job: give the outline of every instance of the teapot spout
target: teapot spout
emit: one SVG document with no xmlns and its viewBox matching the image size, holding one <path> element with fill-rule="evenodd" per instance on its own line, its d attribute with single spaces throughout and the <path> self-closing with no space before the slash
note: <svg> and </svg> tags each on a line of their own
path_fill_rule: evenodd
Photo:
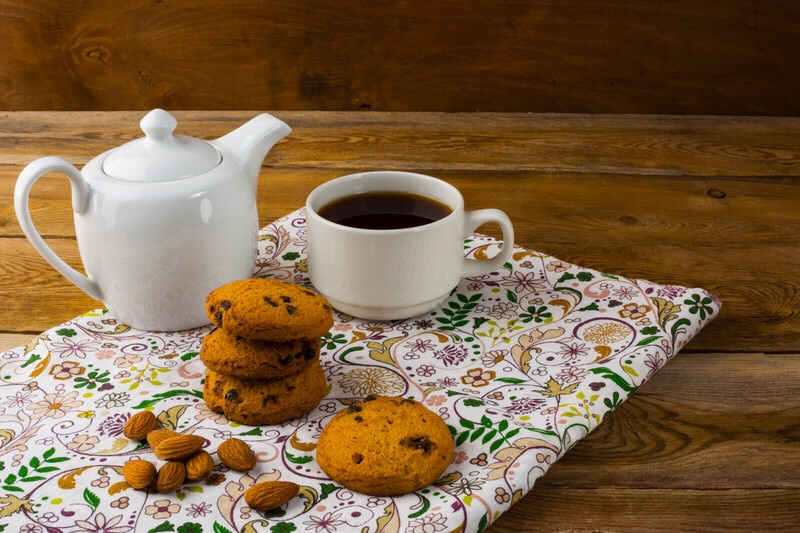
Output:
<svg viewBox="0 0 800 533">
<path fill-rule="evenodd" d="M 291 128 L 282 121 L 266 113 L 257 116 L 233 131 L 211 142 L 225 155 L 231 154 L 238 159 L 253 187 L 256 188 L 262 162 L 270 149 L 280 140 L 291 132 Z"/>
</svg>

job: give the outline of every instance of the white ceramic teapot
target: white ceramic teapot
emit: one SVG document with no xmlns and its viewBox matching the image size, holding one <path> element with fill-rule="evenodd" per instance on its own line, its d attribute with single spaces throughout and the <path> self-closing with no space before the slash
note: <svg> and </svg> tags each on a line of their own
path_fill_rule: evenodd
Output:
<svg viewBox="0 0 800 533">
<path fill-rule="evenodd" d="M 205 295 L 222 284 L 253 276 L 258 234 L 256 188 L 261 164 L 269 149 L 292 130 L 285 123 L 266 113 L 258 116 L 232 132 L 211 142 L 172 133 L 178 124 L 174 116 L 159 108 L 147 114 L 139 124 L 146 135 L 104 153 L 87 163 L 81 171 L 60 157 L 45 157 L 32 162 L 20 173 L 15 190 L 15 208 L 22 230 L 39 253 L 65 277 L 95 299 L 103 301 L 114 318 L 134 328 L 158 331 L 177 331 L 209 324 L 204 308 Z M 36 180 L 48 172 L 62 172 L 70 181 L 78 246 L 86 275 L 70 267 L 45 243 L 34 226 L 28 206 L 29 193 Z"/>
</svg>

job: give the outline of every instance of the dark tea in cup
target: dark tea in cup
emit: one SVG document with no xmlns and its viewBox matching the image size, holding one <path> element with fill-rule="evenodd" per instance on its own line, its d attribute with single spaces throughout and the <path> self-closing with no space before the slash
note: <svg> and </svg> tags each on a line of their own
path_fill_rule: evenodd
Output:
<svg viewBox="0 0 800 533">
<path fill-rule="evenodd" d="M 452 209 L 443 203 L 431 198 L 407 192 L 380 191 L 351 195 L 334 201 L 322 207 L 318 212 L 320 216 L 332 222 L 349 227 L 374 230 L 399 229 L 417 227 L 442 219 L 451 213 Z"/>
<path fill-rule="evenodd" d="M 323 183 L 312 191 L 306 200 L 307 264 L 311 284 L 338 310 L 356 317 L 373 320 L 396 320 L 427 313 L 444 302 L 463 278 L 483 275 L 501 269 L 511 256 L 514 242 L 513 226 L 505 214 L 495 209 L 465 211 L 463 197 L 455 187 L 442 180 L 421 174 L 397 171 L 375 171 L 347 175 Z M 500 251 L 488 260 L 465 256 L 464 242 L 479 226 L 490 223 L 499 224 L 505 241 Z"/>
</svg>

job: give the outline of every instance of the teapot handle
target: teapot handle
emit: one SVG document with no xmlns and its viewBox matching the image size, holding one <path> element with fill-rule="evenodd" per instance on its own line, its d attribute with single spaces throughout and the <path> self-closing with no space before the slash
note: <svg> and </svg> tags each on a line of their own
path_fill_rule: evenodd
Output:
<svg viewBox="0 0 800 533">
<path fill-rule="evenodd" d="M 35 227 L 30 214 L 28 202 L 31 190 L 35 182 L 44 175 L 50 172 L 59 172 L 65 174 L 71 185 L 73 211 L 77 214 L 85 212 L 89 205 L 90 193 L 90 187 L 81 173 L 77 168 L 63 158 L 50 156 L 37 159 L 25 167 L 19 176 L 15 188 L 14 198 L 16 215 L 23 232 L 37 251 L 41 254 L 46 261 L 71 282 L 95 299 L 103 300 L 102 292 L 96 282 L 74 269 L 56 254 L 42 238 Z"/>
</svg>

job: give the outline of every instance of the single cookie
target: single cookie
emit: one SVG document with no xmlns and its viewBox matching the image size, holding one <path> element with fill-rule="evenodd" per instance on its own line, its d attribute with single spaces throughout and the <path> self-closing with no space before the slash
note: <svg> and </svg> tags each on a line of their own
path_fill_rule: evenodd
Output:
<svg viewBox="0 0 800 533">
<path fill-rule="evenodd" d="M 231 334 L 219 328 L 206 335 L 203 340 L 200 352 L 200 358 L 209 369 L 219 373 L 247 379 L 278 379 L 289 375 L 298 371 L 319 358 L 321 346 L 321 338 L 278 342 L 254 340 Z"/>
<path fill-rule="evenodd" d="M 327 385 L 324 373 L 320 364 L 313 362 L 296 373 L 281 379 L 273 380 L 257 380 L 236 378 L 208 370 L 206 374 L 204 388 L 204 399 L 209 408 L 218 413 L 224 414 L 229 420 L 242 424 L 252 425 L 277 424 L 306 415 L 317 406 L 325 393 Z"/>
<path fill-rule="evenodd" d="M 416 401 L 397 397 L 381 397 L 369 396 L 362 402 L 353 404 L 336 414 L 323 429 L 316 448 L 317 461 L 324 472 L 335 481 L 350 489 L 376 496 L 400 495 L 426 487 L 438 479 L 452 461 L 454 450 L 454 443 L 450 431 L 440 417 Z"/>
<path fill-rule="evenodd" d="M 205 302 L 207 315 L 215 325 L 234 335 L 238 335 L 246 338 L 281 342 L 301 338 L 310 339 L 323 336 L 333 325 L 332 308 L 325 298 L 311 290 L 291 283 L 261 278 L 251 278 L 229 283 L 214 290 L 208 295 Z"/>
</svg>

